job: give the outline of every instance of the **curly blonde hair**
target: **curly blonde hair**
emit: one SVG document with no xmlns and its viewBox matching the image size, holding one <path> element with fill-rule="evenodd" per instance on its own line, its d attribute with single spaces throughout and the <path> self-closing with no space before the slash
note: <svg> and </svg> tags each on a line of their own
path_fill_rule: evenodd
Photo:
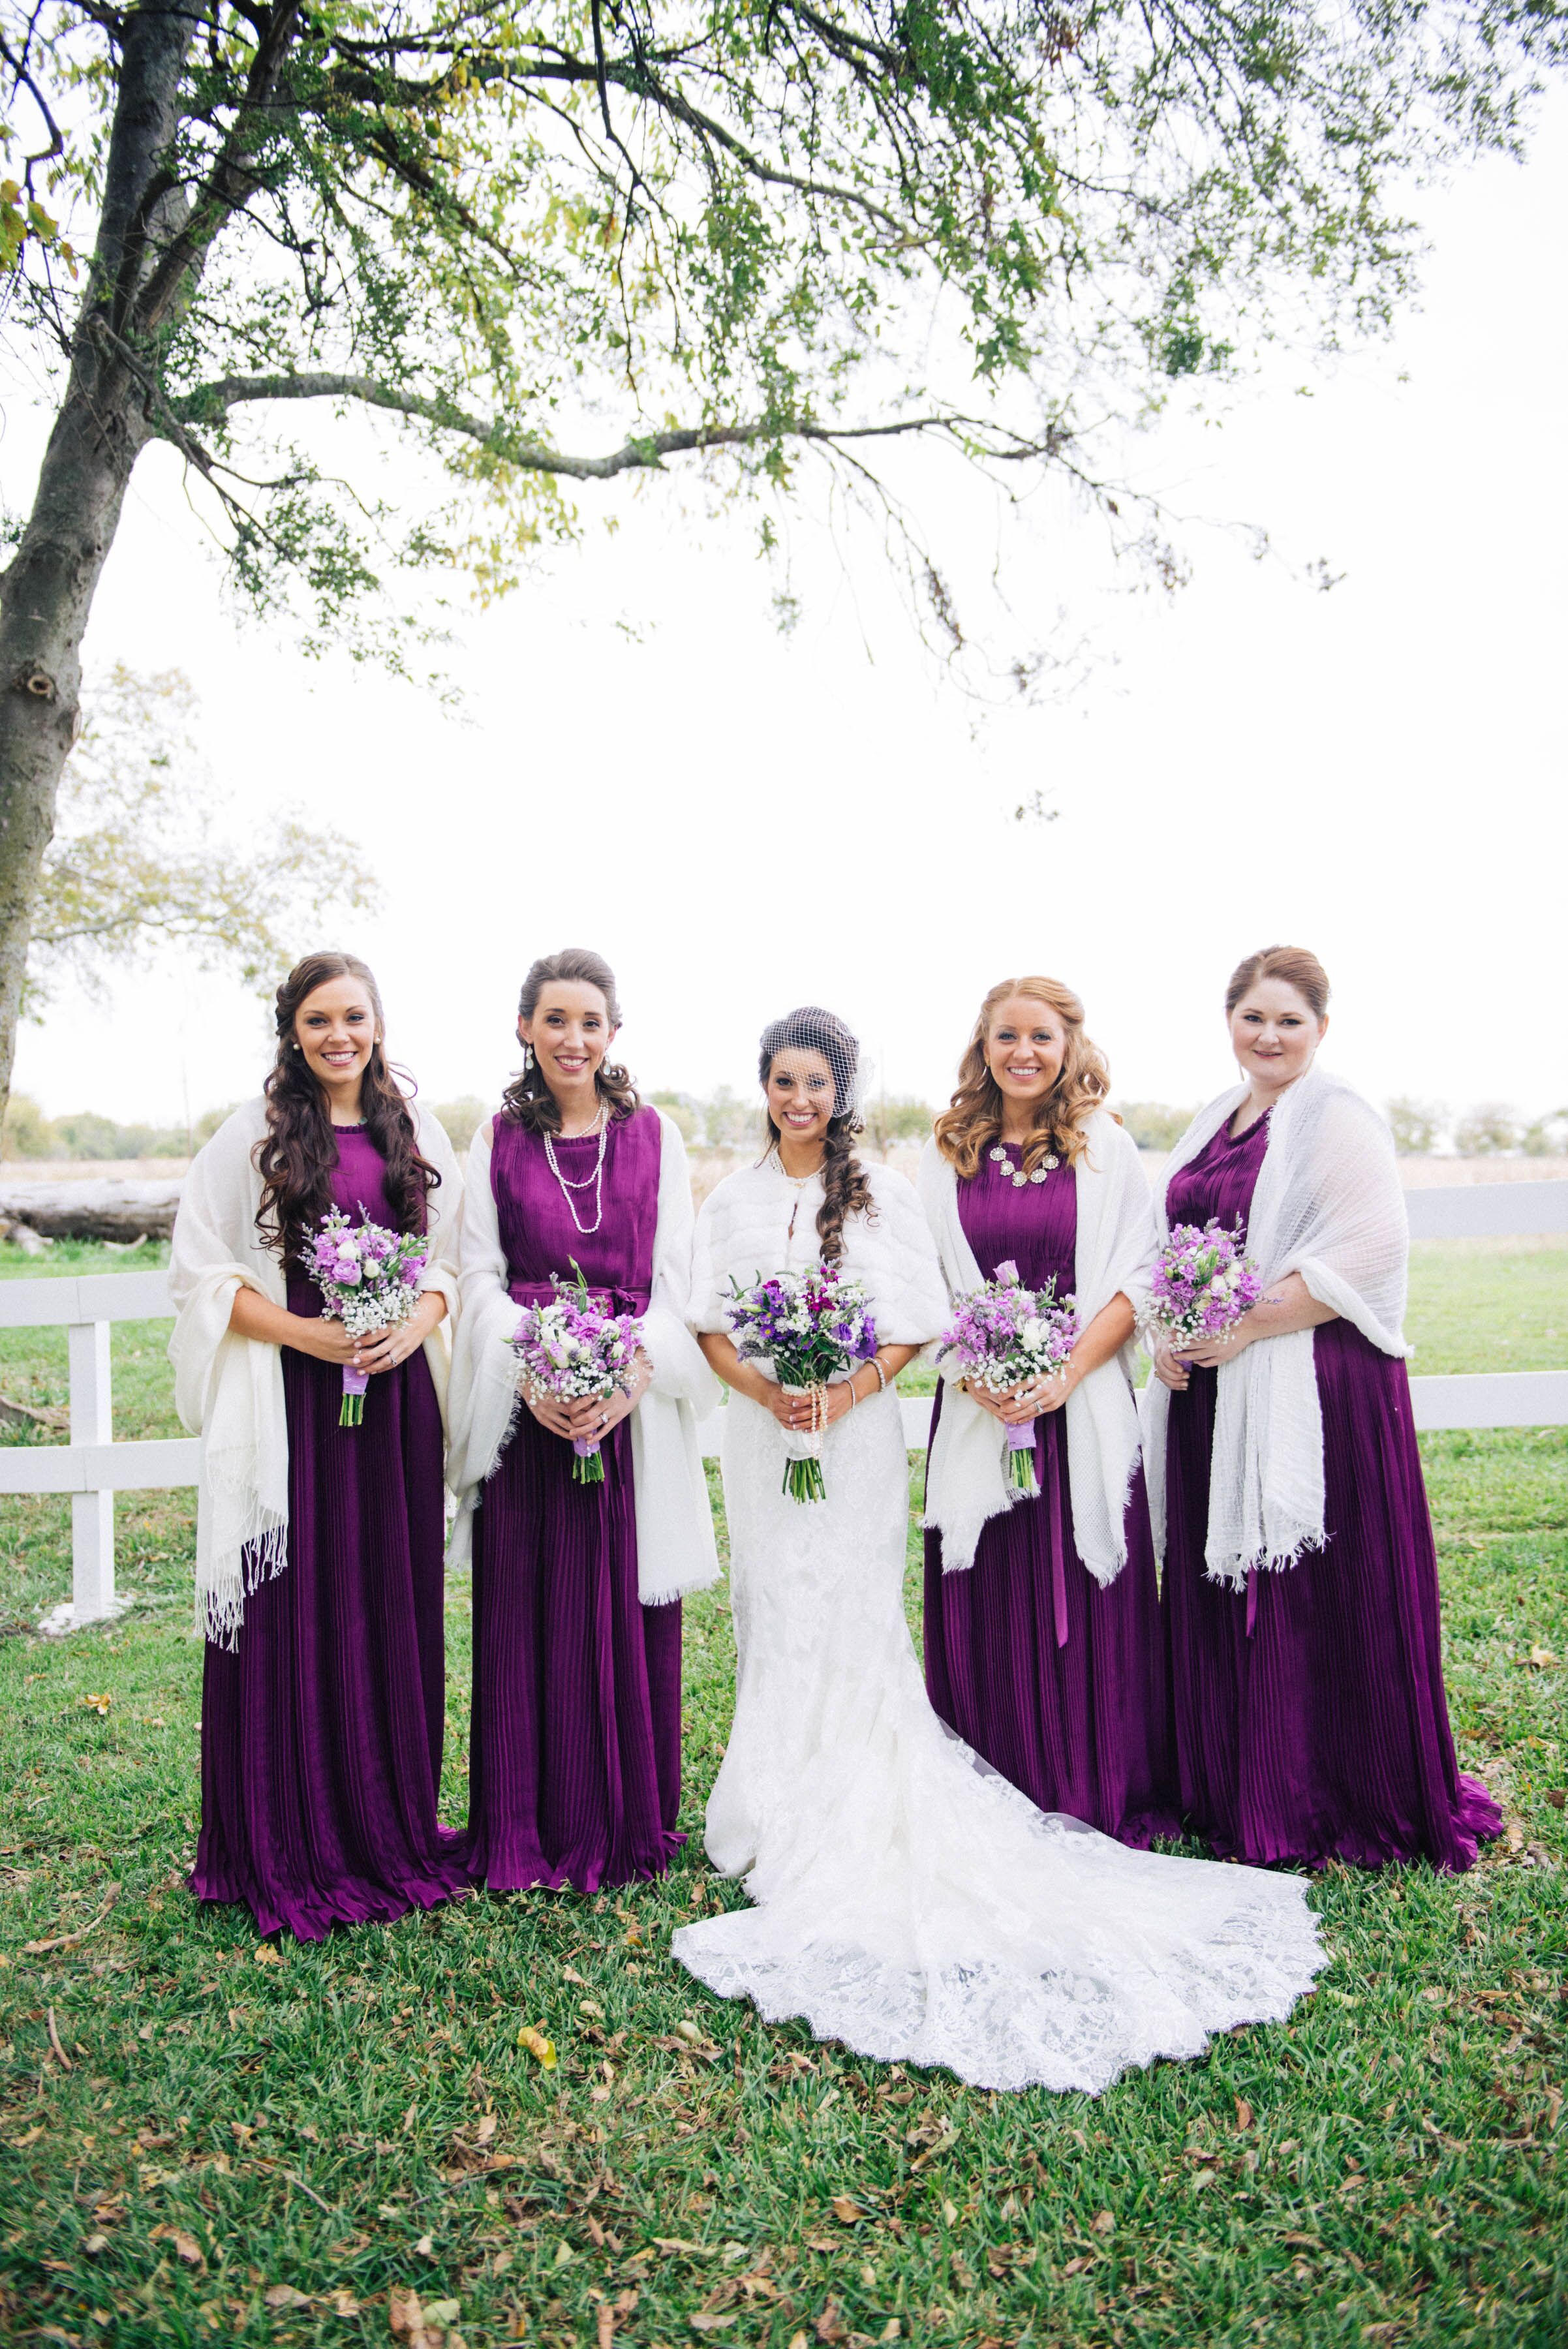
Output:
<svg viewBox="0 0 1568 2349">
<path fill-rule="evenodd" d="M 1085 1148 L 1084 1127 L 1089 1112 L 1104 1104 L 1109 1092 L 1109 1071 L 1104 1056 L 1085 1032 L 1082 1000 L 1059 980 L 1026 975 L 1004 979 L 992 988 L 983 1000 L 961 1063 L 950 1107 L 938 1117 L 934 1127 L 938 1146 L 962 1179 L 973 1178 L 984 1154 L 1002 1132 L 1003 1097 L 986 1063 L 984 1047 L 995 1010 L 1012 997 L 1028 997 L 1045 1004 L 1062 1019 L 1066 1031 L 1066 1050 L 1056 1083 L 1035 1108 L 1033 1127 L 1023 1149 L 1023 1171 L 1032 1172 L 1051 1154 L 1073 1164 Z"/>
</svg>

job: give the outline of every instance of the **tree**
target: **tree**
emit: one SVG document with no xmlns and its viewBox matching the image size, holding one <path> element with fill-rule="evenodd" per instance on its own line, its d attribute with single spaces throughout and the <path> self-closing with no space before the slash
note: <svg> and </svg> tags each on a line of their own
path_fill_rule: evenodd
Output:
<svg viewBox="0 0 1568 2349">
<path fill-rule="evenodd" d="M 247 845 L 237 850 L 216 833 L 213 819 L 223 802 L 202 768 L 190 730 L 196 705 L 187 680 L 177 670 L 142 678 L 119 665 L 87 698 L 85 726 L 62 777 L 58 825 L 43 859 L 27 967 L 26 1005 L 36 1009 L 66 975 L 97 991 L 112 969 L 149 959 L 163 947 L 177 946 L 202 969 L 226 968 L 265 995 L 306 945 L 319 941 L 340 914 L 373 907 L 378 894 L 358 846 L 330 830 L 313 830 L 276 809 L 247 823 Z"/>
<path fill-rule="evenodd" d="M 1511 1107 L 1495 1102 L 1478 1105 L 1457 1123 L 1453 1137 L 1458 1154 L 1465 1157 L 1511 1154 L 1521 1146 L 1522 1134 L 1516 1113 Z"/>
<path fill-rule="evenodd" d="M 935 438 L 1008 482 L 1044 465 L 1106 490 L 1087 419 L 1113 432 L 1182 377 L 1223 375 L 1262 337 L 1290 331 L 1331 342 L 1384 321 L 1409 286 L 1416 234 L 1392 207 L 1395 183 L 1463 150 L 1512 143 L 1532 77 L 1563 55 L 1561 0 L 0 0 L 13 181 L 0 193 L 0 251 L 14 254 L 8 330 L 33 335 L 57 402 L 31 510 L 18 523 L 0 616 L 0 1096 L 6 1089 L 34 902 L 78 718 L 81 639 L 134 465 L 154 440 L 171 448 L 211 494 L 238 591 L 315 647 L 340 626 L 406 662 L 413 574 L 468 574 L 483 595 L 514 585 L 531 543 L 575 526 L 563 485 L 722 455 L 741 482 L 784 489 L 809 456 L 898 517 L 876 462 L 898 438 Z M 364 419 L 396 420 L 431 479 L 426 509 L 406 516 L 373 493 Z M 892 534 L 937 635 L 956 655 L 963 632 L 944 582 L 912 527 Z"/>
<path fill-rule="evenodd" d="M 880 1095 L 866 1104 L 865 1118 L 867 1131 L 876 1146 L 884 1151 L 894 1142 L 926 1141 L 933 1128 L 935 1113 L 929 1104 L 917 1097 L 906 1095 Z"/>
<path fill-rule="evenodd" d="M 1563 1107 L 1533 1120 L 1525 1130 L 1521 1138 L 1521 1147 L 1526 1156 L 1540 1157 L 1568 1155 L 1568 1107 Z"/>
<path fill-rule="evenodd" d="M 1165 1153 L 1171 1151 L 1195 1113 L 1195 1108 L 1172 1107 L 1165 1103 L 1136 1102 L 1113 1104 L 1138 1149 Z"/>
<path fill-rule="evenodd" d="M 1397 1152 L 1402 1154 L 1427 1154 L 1435 1150 L 1442 1140 L 1448 1125 L 1449 1113 L 1445 1105 L 1397 1096 L 1386 1103 L 1386 1115 L 1394 1137 Z"/>
</svg>

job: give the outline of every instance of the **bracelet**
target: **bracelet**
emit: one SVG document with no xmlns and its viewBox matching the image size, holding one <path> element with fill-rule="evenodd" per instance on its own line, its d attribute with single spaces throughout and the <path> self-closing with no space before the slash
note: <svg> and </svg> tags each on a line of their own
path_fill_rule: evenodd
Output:
<svg viewBox="0 0 1568 2349">
<path fill-rule="evenodd" d="M 852 1379 L 846 1381 L 851 1399 L 850 1405 L 851 1412 L 857 1404 L 859 1399 Z"/>
<path fill-rule="evenodd" d="M 869 1365 L 876 1371 L 878 1381 L 878 1392 L 886 1392 L 888 1382 L 888 1379 L 878 1356 L 874 1356 L 870 1359 Z"/>
</svg>

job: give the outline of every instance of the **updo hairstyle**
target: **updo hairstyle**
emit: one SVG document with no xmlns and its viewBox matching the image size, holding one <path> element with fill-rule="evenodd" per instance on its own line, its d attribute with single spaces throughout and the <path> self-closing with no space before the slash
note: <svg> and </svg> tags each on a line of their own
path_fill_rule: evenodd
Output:
<svg viewBox="0 0 1568 2349">
<path fill-rule="evenodd" d="M 331 1176 L 339 1154 L 327 1098 L 295 1037 L 296 1017 L 307 998 L 333 978 L 354 978 L 365 988 L 380 1030 L 386 1023 L 374 975 L 358 957 L 322 951 L 301 959 L 275 991 L 276 1054 L 264 1088 L 268 1131 L 254 1152 L 264 1186 L 255 1225 L 266 1247 L 286 1261 L 296 1255 L 333 1205 Z M 413 1081 L 388 1062 L 382 1041 L 376 1041 L 365 1068 L 361 1094 L 363 1128 L 384 1161 L 383 1186 L 393 1224 L 404 1233 L 425 1229 L 428 1195 L 441 1179 L 434 1166 L 419 1154 L 410 1102 Z"/>
<path fill-rule="evenodd" d="M 769 1024 L 760 1040 L 758 1075 L 765 1092 L 774 1057 L 787 1050 L 811 1051 L 825 1059 L 834 1077 L 835 1104 L 826 1137 L 822 1170 L 824 1201 L 815 1219 L 823 1263 L 837 1263 L 842 1254 L 844 1222 L 855 1213 L 875 1219 L 875 1203 L 867 1174 L 854 1152 L 864 1129 L 857 1106 L 859 1052 L 857 1039 L 841 1019 L 818 1006 L 805 1006 Z M 764 1111 L 770 1148 L 777 1149 L 781 1136 L 769 1111 Z"/>
<path fill-rule="evenodd" d="M 1033 1128 L 1023 1146 L 1023 1170 L 1031 1174 L 1050 1155 L 1074 1164 L 1086 1146 L 1084 1127 L 1090 1113 L 1106 1102 L 1110 1083 L 1107 1061 L 1084 1030 L 1085 1011 L 1080 999 L 1060 980 L 1036 975 L 1000 980 L 985 996 L 961 1061 L 950 1107 L 938 1116 L 934 1129 L 937 1144 L 961 1179 L 971 1179 L 1002 1130 L 1004 1099 L 986 1062 L 984 1047 L 994 1013 L 1011 997 L 1026 997 L 1048 1005 L 1062 1020 L 1067 1034 L 1063 1067 L 1052 1090 L 1034 1106 Z"/>
<path fill-rule="evenodd" d="M 1319 1021 L 1326 1017 L 1330 996 L 1329 979 L 1320 961 L 1307 949 L 1277 944 L 1245 957 L 1232 973 L 1225 992 L 1225 1009 L 1228 1018 L 1257 981 L 1271 978 L 1288 984 L 1302 995 Z"/>
<path fill-rule="evenodd" d="M 605 1000 L 609 1026 L 618 1030 L 623 1020 L 614 974 L 605 958 L 589 948 L 569 947 L 534 960 L 522 985 L 518 1005 L 518 1019 L 533 1019 L 545 986 L 556 982 L 587 985 L 598 989 Z M 536 1050 L 529 1066 L 514 1078 L 503 1095 L 502 1115 L 531 1133 L 555 1134 L 560 1132 L 560 1110 L 544 1077 Z M 612 1118 L 629 1118 L 641 1104 L 628 1070 L 605 1059 L 596 1072 L 596 1089 Z"/>
</svg>

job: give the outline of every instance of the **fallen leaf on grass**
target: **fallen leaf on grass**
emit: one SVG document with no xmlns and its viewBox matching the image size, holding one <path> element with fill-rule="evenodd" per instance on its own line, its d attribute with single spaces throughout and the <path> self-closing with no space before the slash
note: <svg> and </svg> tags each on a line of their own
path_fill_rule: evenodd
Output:
<svg viewBox="0 0 1568 2349">
<path fill-rule="evenodd" d="M 1516 1853 L 1523 1849 L 1525 1837 L 1521 1825 L 1516 1820 L 1509 1820 L 1506 1828 L 1506 1840 L 1508 1850 Z"/>
<path fill-rule="evenodd" d="M 482 2116 L 474 2129 L 474 2142 L 480 2146 L 488 2145 L 494 2137 L 498 2125 L 498 2116 L 492 2111 Z"/>
<path fill-rule="evenodd" d="M 664 2251 L 684 2253 L 690 2256 L 708 2257 L 715 2255 L 717 2247 L 703 2244 L 685 2239 L 674 2238 L 654 2238 L 653 2241 L 654 2247 Z"/>
<path fill-rule="evenodd" d="M 1095 2263 L 1093 2257 L 1089 2255 L 1080 2255 L 1066 2262 L 1062 2271 L 1063 2276 L 1073 2276 L 1091 2268 Z"/>
<path fill-rule="evenodd" d="M 1524 1661 L 1528 1667 L 1540 1670 L 1551 1669 L 1560 1665 L 1562 1659 L 1548 1648 L 1532 1643 Z M 85 1702 L 95 1702 L 89 1699 Z"/>
<path fill-rule="evenodd" d="M 109 2237 L 105 2233 L 99 2231 L 88 2235 L 84 2240 L 82 2247 L 84 2252 L 89 2256 L 96 2256 L 108 2247 Z"/>
<path fill-rule="evenodd" d="M 831 2207 L 835 2217 L 846 2225 L 857 2223 L 867 2214 L 848 2196 L 840 2195 L 832 2199 Z"/>
<path fill-rule="evenodd" d="M 423 2312 L 417 2293 L 414 2290 L 393 2286 L 389 2292 L 388 2310 L 389 2327 L 395 2337 L 406 2338 L 423 2331 Z"/>
<path fill-rule="evenodd" d="M 44 2133 L 41 2123 L 32 2127 L 18 2137 L 10 2141 L 14 2149 L 23 2149 L 29 2147 L 38 2140 Z"/>
<path fill-rule="evenodd" d="M 557 2067 L 557 2056 L 554 2044 L 536 2027 L 526 2023 L 519 2027 L 516 2043 L 525 2049 L 545 2070 L 553 2070 Z"/>
<path fill-rule="evenodd" d="M 456 2322 L 461 2313 L 461 2302 L 454 2298 L 424 2302 L 423 2307 L 423 2321 L 427 2326 L 432 2323 L 448 2327 Z"/>
<path fill-rule="evenodd" d="M 104 1908 L 88 1925 L 70 1932 L 26 1942 L 22 1946 L 24 1954 L 35 1955 L 76 1946 L 102 1923 L 113 1909 L 119 1889 L 119 1884 L 111 1884 L 108 1889 L 108 1897 Z"/>
<path fill-rule="evenodd" d="M 1562 2091 L 1554 2086 L 1548 2090 L 1545 2126 L 1549 2132 L 1555 2130 L 1563 2107 L 1563 2098 Z"/>
<path fill-rule="evenodd" d="M 819 2341 L 827 2344 L 840 2343 L 847 2339 L 847 2329 L 840 2317 L 836 2305 L 830 2301 L 814 2321 L 813 2330 Z"/>
<path fill-rule="evenodd" d="M 284 1961 L 280 1950 L 273 1944 L 265 1943 L 258 1946 L 254 1952 L 254 1962 L 262 1965 L 281 1965 Z"/>
<path fill-rule="evenodd" d="M 47 2034 L 52 2051 L 61 2068 L 68 2072 L 74 2068 L 71 2059 L 67 2054 L 58 2032 L 54 2008 L 52 2004 L 47 2008 Z"/>
<path fill-rule="evenodd" d="M 433 2256 L 433 2240 L 430 2233 L 425 2233 L 418 2240 L 413 2248 L 416 2255 L 428 2258 Z"/>
<path fill-rule="evenodd" d="M 333 2313 L 343 2317 L 350 2317 L 361 2313 L 361 2304 L 353 2292 L 345 2288 L 337 2288 L 329 2296 Z"/>
<path fill-rule="evenodd" d="M 1251 2129 L 1255 2117 L 1253 2109 L 1247 2100 L 1238 2097 L 1235 2101 L 1237 2131 L 1244 2133 Z"/>
<path fill-rule="evenodd" d="M 1092 2221 L 1091 2231 L 1103 2236 L 1108 2236 L 1115 2231 L 1116 2222 L 1113 2213 L 1108 2209 L 1104 2209 Z"/>
<path fill-rule="evenodd" d="M 111 1693 L 106 1692 L 84 1694 L 79 1701 L 83 1708 L 94 1710 L 100 1717 L 107 1716 L 113 1702 Z"/>
<path fill-rule="evenodd" d="M 310 2302 L 309 2296 L 286 2282 L 270 2286 L 263 2295 L 265 2306 L 276 2310 L 280 2310 L 308 2306 Z"/>
<path fill-rule="evenodd" d="M 699 2312 L 692 2314 L 688 2321 L 691 2330 L 703 2333 L 720 2331 L 733 2325 L 738 2320 L 734 2314 L 721 2314 L 704 2312 Z"/>
</svg>

